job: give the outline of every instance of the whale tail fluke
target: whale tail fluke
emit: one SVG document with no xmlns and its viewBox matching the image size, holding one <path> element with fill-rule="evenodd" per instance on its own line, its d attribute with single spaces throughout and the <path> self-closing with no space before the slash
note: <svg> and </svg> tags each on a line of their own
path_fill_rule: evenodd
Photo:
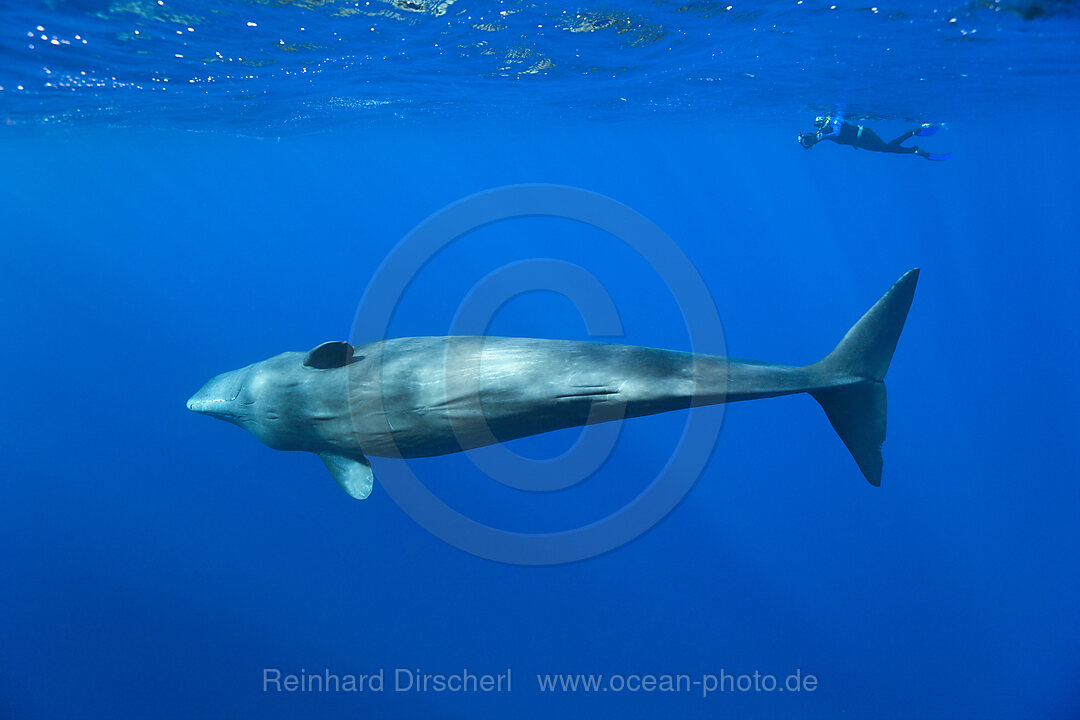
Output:
<svg viewBox="0 0 1080 720">
<path fill-rule="evenodd" d="M 913 269 L 901 277 L 848 332 L 832 352 L 813 367 L 827 376 L 851 378 L 856 380 L 810 392 L 821 405 L 834 428 L 849 450 L 866 478 L 874 486 L 881 485 L 882 463 L 881 449 L 886 433 L 886 389 L 883 381 L 905 322 L 913 297 L 919 273 L 919 269 Z"/>
</svg>

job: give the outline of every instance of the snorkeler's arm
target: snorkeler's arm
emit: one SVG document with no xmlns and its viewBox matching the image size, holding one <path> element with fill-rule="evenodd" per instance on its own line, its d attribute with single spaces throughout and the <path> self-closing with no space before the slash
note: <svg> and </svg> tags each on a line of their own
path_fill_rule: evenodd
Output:
<svg viewBox="0 0 1080 720">
<path fill-rule="evenodd" d="M 799 140 L 803 148 L 808 149 L 825 139 L 831 139 L 819 132 L 807 132 L 800 135 Z"/>
</svg>

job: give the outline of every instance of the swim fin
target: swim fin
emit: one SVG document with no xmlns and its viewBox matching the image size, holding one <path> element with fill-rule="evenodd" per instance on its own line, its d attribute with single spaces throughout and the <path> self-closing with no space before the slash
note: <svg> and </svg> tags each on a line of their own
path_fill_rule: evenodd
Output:
<svg viewBox="0 0 1080 720">
<path fill-rule="evenodd" d="M 944 161 L 948 160 L 952 158 L 952 154 L 948 153 L 942 154 L 929 153 L 925 155 L 926 159 L 933 161 Z"/>
<path fill-rule="evenodd" d="M 940 130 L 940 126 L 928 123 L 921 126 L 916 133 L 917 136 L 924 137 L 933 136 Z"/>
</svg>

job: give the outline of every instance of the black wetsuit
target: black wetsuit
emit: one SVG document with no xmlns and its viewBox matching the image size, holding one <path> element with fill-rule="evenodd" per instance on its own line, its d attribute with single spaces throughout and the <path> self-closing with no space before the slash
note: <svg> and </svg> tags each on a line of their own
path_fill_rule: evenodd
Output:
<svg viewBox="0 0 1080 720">
<path fill-rule="evenodd" d="M 839 131 L 824 135 L 819 133 L 817 138 L 810 142 L 810 146 L 825 139 L 830 140 L 839 144 L 872 151 L 903 154 L 918 154 L 925 157 L 930 154 L 914 146 L 908 147 L 901 144 L 919 133 L 917 129 L 908 131 L 887 143 L 872 130 L 864 126 L 842 122 Z"/>
</svg>

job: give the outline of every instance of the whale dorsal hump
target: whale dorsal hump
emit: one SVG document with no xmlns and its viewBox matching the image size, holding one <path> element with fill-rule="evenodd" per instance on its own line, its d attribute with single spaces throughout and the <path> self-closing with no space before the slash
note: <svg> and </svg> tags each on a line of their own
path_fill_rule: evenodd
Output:
<svg viewBox="0 0 1080 720">
<path fill-rule="evenodd" d="M 354 349 L 351 344 L 341 341 L 335 341 L 321 344 L 309 352 L 305 358 L 303 364 L 314 369 L 330 369 L 342 367 L 360 359 L 354 356 Z"/>
</svg>

